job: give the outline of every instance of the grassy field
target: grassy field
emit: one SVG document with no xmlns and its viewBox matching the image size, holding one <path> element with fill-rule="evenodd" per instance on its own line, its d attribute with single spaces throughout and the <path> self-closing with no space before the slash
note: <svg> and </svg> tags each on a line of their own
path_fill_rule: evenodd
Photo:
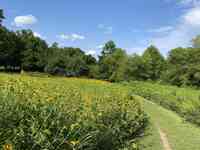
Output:
<svg viewBox="0 0 200 150">
<path fill-rule="evenodd" d="M 177 113 L 188 121 L 196 124 L 200 126 L 200 91 L 190 88 L 180 88 L 175 86 L 163 85 L 155 83 L 143 82 L 139 82 L 135 81 L 137 82 L 132 82 L 127 84 L 132 90 L 133 93 L 137 95 L 141 96 L 162 106 Z"/>
<path fill-rule="evenodd" d="M 129 94 L 129 90 L 120 85 L 110 83 L 96 80 L 89 80 L 85 79 L 53 77 L 49 78 L 45 76 L 37 77 L 33 77 L 25 75 L 16 75 L 0 74 L 0 147 L 4 147 L 4 149 L 30 149 L 44 149 L 53 150 L 58 149 L 77 150 L 82 149 L 91 150 L 95 149 L 99 150 L 116 149 L 130 149 L 135 150 L 138 148 L 137 143 L 138 139 L 143 135 L 148 122 L 147 117 L 141 108 L 140 102 L 138 98 Z"/>
<path fill-rule="evenodd" d="M 144 97 L 143 102 L 143 106 L 146 113 L 150 116 L 150 120 L 151 124 L 149 132 L 149 136 L 145 137 L 142 142 L 145 150 L 158 150 L 163 149 L 163 145 L 159 134 L 159 128 L 166 134 L 167 138 L 172 150 L 200 150 L 200 141 L 199 143 L 200 135 L 200 128 L 185 121 L 186 120 L 199 125 L 200 95 L 200 91 L 195 89 L 187 88 L 180 88 L 173 86 L 157 84 L 157 83 L 141 82 L 137 82 L 139 81 L 125 84 L 133 93 L 138 95 Z"/>
<path fill-rule="evenodd" d="M 115 84 L 97 80 L 93 80 L 73 78 L 51 77 L 40 75 L 33 76 L 27 75 L 18 75 L 0 74 L 0 146 L 7 150 L 24 149 L 37 149 L 80 150 L 82 149 L 91 150 L 95 149 L 104 150 L 110 149 L 115 150 L 165 150 L 161 139 L 160 130 L 166 135 L 166 138 L 172 150 L 200 150 L 200 128 L 186 122 L 174 112 L 166 109 L 172 109 L 171 104 L 176 104 L 181 111 L 189 110 L 194 107 L 193 104 L 198 103 L 199 93 L 197 90 L 187 89 L 148 83 L 140 82 L 128 84 Z M 166 108 L 161 107 L 158 103 L 166 107 Z M 182 97 L 182 103 L 179 101 Z M 139 96 L 145 97 L 145 99 Z"/>
</svg>

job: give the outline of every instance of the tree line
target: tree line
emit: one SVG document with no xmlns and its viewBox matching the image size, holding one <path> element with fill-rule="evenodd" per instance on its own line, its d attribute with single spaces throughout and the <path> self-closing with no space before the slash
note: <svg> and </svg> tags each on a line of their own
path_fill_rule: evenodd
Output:
<svg viewBox="0 0 200 150">
<path fill-rule="evenodd" d="M 195 37 L 192 41 L 192 47 L 184 48 L 181 47 L 170 50 L 166 58 L 160 53 L 159 49 L 152 45 L 147 48 L 142 55 L 134 54 L 129 56 L 124 49 L 118 48 L 113 41 L 108 41 L 104 46 L 98 59 L 90 55 L 86 55 L 84 51 L 79 48 L 69 47 L 59 47 L 57 43 L 53 43 L 52 45 L 48 45 L 46 41 L 40 38 L 35 36 L 31 30 L 27 30 L 11 31 L 2 25 L 2 22 L 5 18 L 3 14 L 3 10 L 0 9 L 0 69 L 4 71 L 14 71 L 19 72 L 23 70 L 32 72 L 36 71 L 49 73 L 55 75 L 60 75 L 72 77 L 78 77 L 82 76 L 86 77 L 106 80 L 114 82 L 137 80 L 142 80 L 161 81 L 180 86 L 185 85 L 200 86 L 200 36 Z"/>
</svg>

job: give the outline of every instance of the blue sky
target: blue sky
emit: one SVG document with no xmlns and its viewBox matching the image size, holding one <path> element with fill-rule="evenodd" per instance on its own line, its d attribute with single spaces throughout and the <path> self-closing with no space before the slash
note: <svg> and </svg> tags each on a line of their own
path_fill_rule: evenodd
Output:
<svg viewBox="0 0 200 150">
<path fill-rule="evenodd" d="M 50 44 L 55 41 L 59 43 L 62 46 L 70 46 L 79 47 L 89 53 L 96 55 L 101 51 L 100 47 L 108 40 L 114 40 L 118 47 L 124 48 L 129 53 L 142 53 L 148 45 L 153 44 L 159 48 L 163 54 L 167 54 L 170 49 L 179 46 L 189 46 L 191 40 L 195 35 L 200 34 L 200 4 L 199 0 L 97 0 L 58 0 L 60 1 L 38 0 L 1 0 L 0 7 L 3 8 L 6 18 L 4 25 L 13 30 L 28 28 L 32 29 L 36 36 L 39 36 L 45 39 Z"/>
</svg>

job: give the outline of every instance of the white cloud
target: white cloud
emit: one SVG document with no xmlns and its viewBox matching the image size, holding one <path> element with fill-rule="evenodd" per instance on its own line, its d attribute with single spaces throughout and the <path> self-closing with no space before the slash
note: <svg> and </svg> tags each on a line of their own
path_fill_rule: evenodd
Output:
<svg viewBox="0 0 200 150">
<path fill-rule="evenodd" d="M 111 26 L 107 26 L 103 24 L 99 24 L 98 27 L 98 28 L 104 32 L 104 34 L 112 34 L 113 32 L 113 27 Z"/>
<path fill-rule="evenodd" d="M 199 4 L 200 0 L 179 0 L 178 2 L 181 4 L 186 5 L 190 5 L 195 6 Z"/>
<path fill-rule="evenodd" d="M 42 37 L 41 34 L 37 33 L 39 32 L 35 32 L 33 33 L 35 37 L 37 37 L 41 38 Z"/>
<path fill-rule="evenodd" d="M 58 36 L 60 38 L 64 40 L 69 40 L 70 36 L 69 38 L 69 35 L 62 34 Z"/>
<path fill-rule="evenodd" d="M 152 39 L 152 43 L 157 46 L 157 47 L 161 49 L 161 51 L 165 54 L 168 52 L 166 51 L 172 50 L 170 49 L 182 46 L 184 47 L 188 45 L 189 45 L 189 43 L 192 37 L 189 33 L 191 29 L 184 25 L 180 25 L 178 26 L 172 31 L 165 36 L 157 37 Z"/>
<path fill-rule="evenodd" d="M 196 6 L 200 4 L 200 0 L 164 0 L 164 2 L 170 3 L 174 2 L 179 5 L 181 6 L 192 7 Z"/>
<path fill-rule="evenodd" d="M 172 26 L 165 26 L 163 27 L 162 27 L 154 29 L 149 29 L 148 32 L 159 33 L 165 33 L 170 31 L 174 29 L 173 28 Z"/>
<path fill-rule="evenodd" d="M 95 48 L 99 49 L 102 49 L 104 47 L 103 43 L 102 45 L 99 45 Z"/>
<path fill-rule="evenodd" d="M 47 38 L 41 35 L 41 34 L 37 32 L 33 32 L 33 35 L 36 37 L 38 37 L 42 39 L 46 39 Z"/>
<path fill-rule="evenodd" d="M 90 55 L 95 56 L 96 55 L 96 51 L 94 50 L 90 50 L 86 52 L 86 55 Z"/>
<path fill-rule="evenodd" d="M 185 23 L 196 26 L 200 26 L 200 7 L 196 7 L 191 9 L 183 16 Z"/>
<path fill-rule="evenodd" d="M 155 45 L 165 54 L 167 54 L 168 51 L 174 48 L 182 46 L 182 47 L 186 47 L 191 46 L 191 39 L 197 35 L 200 34 L 200 6 L 198 5 L 196 5 L 188 9 L 181 15 L 179 19 L 179 23 L 176 25 L 174 27 L 171 31 L 166 34 L 162 35 L 158 35 L 158 36 L 151 39 L 152 40 L 154 45 Z"/>
<path fill-rule="evenodd" d="M 84 36 L 80 35 L 74 33 L 74 34 L 71 35 L 72 40 L 84 40 L 86 38 Z"/>
<path fill-rule="evenodd" d="M 73 33 L 69 35 L 65 34 L 62 34 L 58 36 L 60 39 L 65 40 L 69 40 L 73 41 L 80 40 L 84 40 L 85 38 L 85 36 L 74 33 Z"/>
<path fill-rule="evenodd" d="M 26 15 L 24 16 L 16 16 L 14 20 L 14 23 L 13 24 L 18 27 L 20 27 L 26 25 L 31 25 L 37 23 L 38 21 L 36 17 L 32 15 Z"/>
</svg>

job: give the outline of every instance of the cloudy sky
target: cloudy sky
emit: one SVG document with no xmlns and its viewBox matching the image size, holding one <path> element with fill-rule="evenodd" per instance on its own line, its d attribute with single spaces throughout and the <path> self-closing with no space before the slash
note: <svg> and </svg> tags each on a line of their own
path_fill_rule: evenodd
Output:
<svg viewBox="0 0 200 150">
<path fill-rule="evenodd" d="M 159 48 L 165 56 L 170 49 L 180 46 L 188 46 L 191 44 L 191 40 L 195 35 L 200 34 L 200 0 L 97 0 L 61 0 L 57 1 L 41 0 L 0 0 L 0 8 L 3 8 L 6 18 L 4 25 L 13 30 L 32 28 L 35 35 L 45 39 L 50 44 L 55 41 L 59 43 L 62 46 L 70 46 L 79 47 L 85 50 L 89 54 L 97 55 L 100 51 L 104 43 L 109 40 L 114 40 L 117 44 L 117 46 L 126 49 L 128 53 L 142 53 L 143 51 L 148 45 L 153 44 Z"/>
</svg>

